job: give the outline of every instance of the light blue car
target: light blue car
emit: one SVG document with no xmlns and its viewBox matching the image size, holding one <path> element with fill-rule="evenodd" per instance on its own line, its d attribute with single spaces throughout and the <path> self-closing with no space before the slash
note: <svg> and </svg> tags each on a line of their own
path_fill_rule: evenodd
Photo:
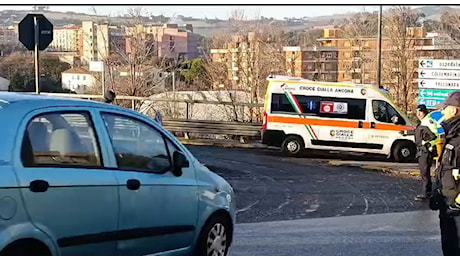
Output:
<svg viewBox="0 0 460 260">
<path fill-rule="evenodd" d="M 0 95 L 0 255 L 227 255 L 231 244 L 235 219 L 235 197 L 232 187 L 222 178 L 205 167 L 172 135 L 153 120 L 135 111 L 108 104 L 76 99 L 54 98 L 49 96 L 12 93 L 5 92 Z"/>
</svg>

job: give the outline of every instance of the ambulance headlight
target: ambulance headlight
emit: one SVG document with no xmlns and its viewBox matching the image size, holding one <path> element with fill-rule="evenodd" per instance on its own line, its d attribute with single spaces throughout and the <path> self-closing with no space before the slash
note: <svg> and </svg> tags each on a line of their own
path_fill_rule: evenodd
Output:
<svg viewBox="0 0 460 260">
<path fill-rule="evenodd" d="M 411 135 L 415 135 L 415 133 L 414 129 L 408 129 L 410 130 L 406 130 L 399 132 L 404 136 Z"/>
</svg>

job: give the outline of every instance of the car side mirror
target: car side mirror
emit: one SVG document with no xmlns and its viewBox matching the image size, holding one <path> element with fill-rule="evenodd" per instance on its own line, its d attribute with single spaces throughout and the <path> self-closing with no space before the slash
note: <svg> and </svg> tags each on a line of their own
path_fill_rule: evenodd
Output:
<svg viewBox="0 0 460 260">
<path fill-rule="evenodd" d="M 182 152 L 176 151 L 173 154 L 173 174 L 178 177 L 182 175 L 182 169 L 185 168 L 189 167 L 189 162 L 186 157 Z"/>
</svg>

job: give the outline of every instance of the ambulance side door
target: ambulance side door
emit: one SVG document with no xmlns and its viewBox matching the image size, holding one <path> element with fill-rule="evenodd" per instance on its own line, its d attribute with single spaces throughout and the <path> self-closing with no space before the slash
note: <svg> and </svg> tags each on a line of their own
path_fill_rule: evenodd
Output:
<svg viewBox="0 0 460 260">
<path fill-rule="evenodd" d="M 391 104 L 384 100 L 376 99 L 371 99 L 369 103 L 371 107 L 371 112 L 367 114 L 370 116 L 370 133 L 368 137 L 368 142 L 380 145 L 384 150 L 390 149 L 390 147 L 394 141 L 400 136 L 400 128 L 408 123 L 396 110 Z"/>
</svg>

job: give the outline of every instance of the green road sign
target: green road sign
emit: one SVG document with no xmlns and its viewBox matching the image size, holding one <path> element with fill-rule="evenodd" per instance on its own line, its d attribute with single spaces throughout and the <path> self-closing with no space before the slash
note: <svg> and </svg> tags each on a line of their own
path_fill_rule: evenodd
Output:
<svg viewBox="0 0 460 260">
<path fill-rule="evenodd" d="M 456 90 L 438 89 L 419 89 L 419 98 L 441 99 L 444 99 L 452 92 Z"/>
</svg>

